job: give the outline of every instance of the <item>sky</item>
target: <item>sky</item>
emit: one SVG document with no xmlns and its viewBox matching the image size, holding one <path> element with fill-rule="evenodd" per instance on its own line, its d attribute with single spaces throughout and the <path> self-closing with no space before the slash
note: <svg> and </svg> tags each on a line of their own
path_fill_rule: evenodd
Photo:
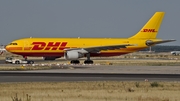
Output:
<svg viewBox="0 0 180 101">
<path fill-rule="evenodd" d="M 162 44 L 163 45 L 179 45 L 180 41 L 180 6 L 180 0 L 0 0 L 0 44 L 5 45 L 14 40 L 27 37 L 88 37 L 119 38 L 126 38 L 131 36 L 138 32 L 151 17 L 156 11 L 162 11 L 166 12 L 165 16 L 162 23 L 161 27 L 157 36 L 158 38 L 167 39 L 175 39 L 178 41 Z"/>
</svg>

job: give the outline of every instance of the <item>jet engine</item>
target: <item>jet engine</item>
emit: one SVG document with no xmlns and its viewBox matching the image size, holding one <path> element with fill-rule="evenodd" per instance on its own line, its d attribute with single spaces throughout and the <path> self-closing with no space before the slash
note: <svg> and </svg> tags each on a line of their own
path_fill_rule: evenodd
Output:
<svg viewBox="0 0 180 101">
<path fill-rule="evenodd" d="M 76 59 L 84 57 L 84 54 L 81 53 L 77 51 L 67 51 L 67 53 L 66 51 L 64 55 L 65 59 L 70 60 L 76 60 Z"/>
</svg>

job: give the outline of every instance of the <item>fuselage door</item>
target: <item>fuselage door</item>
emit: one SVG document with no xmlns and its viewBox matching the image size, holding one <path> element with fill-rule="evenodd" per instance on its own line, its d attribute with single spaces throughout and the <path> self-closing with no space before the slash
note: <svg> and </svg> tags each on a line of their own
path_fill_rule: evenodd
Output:
<svg viewBox="0 0 180 101">
<path fill-rule="evenodd" d="M 25 40 L 24 43 L 24 48 L 23 46 L 24 51 L 30 51 L 30 48 L 28 40 Z"/>
</svg>

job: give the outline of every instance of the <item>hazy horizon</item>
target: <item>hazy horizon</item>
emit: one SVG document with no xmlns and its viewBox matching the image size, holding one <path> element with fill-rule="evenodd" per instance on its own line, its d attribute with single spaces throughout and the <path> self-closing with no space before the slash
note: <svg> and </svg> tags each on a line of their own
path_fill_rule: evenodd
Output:
<svg viewBox="0 0 180 101">
<path fill-rule="evenodd" d="M 135 0 L 137 1 L 129 0 L 130 1 L 124 0 L 85 0 L 36 0 L 1 0 L 0 3 L 0 44 L 7 44 L 12 41 L 18 39 L 28 37 L 87 37 L 119 38 L 126 38 L 132 36 L 138 32 L 156 11 L 162 11 L 166 12 L 165 16 L 158 34 L 156 38 L 167 39 L 175 39 L 178 41 L 166 43 L 160 45 L 172 45 L 174 46 L 179 45 L 180 41 L 178 38 L 180 37 L 179 31 L 180 21 L 180 14 L 178 12 L 180 1 L 176 0 L 153 1 Z"/>
</svg>

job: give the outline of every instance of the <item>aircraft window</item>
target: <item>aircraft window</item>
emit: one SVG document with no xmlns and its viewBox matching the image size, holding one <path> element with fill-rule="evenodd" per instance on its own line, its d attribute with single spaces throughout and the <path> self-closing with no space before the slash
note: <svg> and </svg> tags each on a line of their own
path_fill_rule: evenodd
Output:
<svg viewBox="0 0 180 101">
<path fill-rule="evenodd" d="M 8 45 L 17 45 L 17 43 L 11 43 Z"/>
<path fill-rule="evenodd" d="M 17 45 L 17 43 L 13 43 L 13 45 Z"/>
</svg>

